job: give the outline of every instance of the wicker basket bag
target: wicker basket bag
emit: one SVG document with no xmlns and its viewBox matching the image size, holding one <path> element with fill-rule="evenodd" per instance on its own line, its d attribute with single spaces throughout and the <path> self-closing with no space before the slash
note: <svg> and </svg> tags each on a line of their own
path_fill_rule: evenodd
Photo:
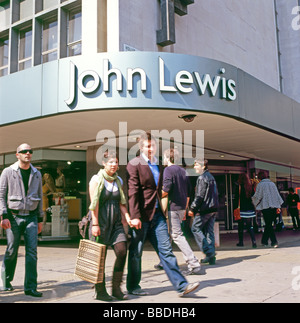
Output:
<svg viewBox="0 0 300 323">
<path fill-rule="evenodd" d="M 95 284 L 103 282 L 104 271 L 105 267 L 105 260 L 106 246 L 97 242 L 91 241 L 83 238 L 80 242 L 76 264 L 75 269 L 75 275 L 82 279 L 91 283 Z"/>
</svg>

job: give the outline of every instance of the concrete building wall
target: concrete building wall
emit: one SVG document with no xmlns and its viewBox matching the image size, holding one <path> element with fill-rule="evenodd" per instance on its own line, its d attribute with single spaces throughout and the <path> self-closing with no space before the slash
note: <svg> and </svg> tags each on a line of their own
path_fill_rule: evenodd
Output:
<svg viewBox="0 0 300 323">
<path fill-rule="evenodd" d="M 200 56 L 219 60 L 234 65 L 276 89 L 280 89 L 278 61 L 278 54 L 275 17 L 274 0 L 196 0 L 187 7 L 188 14 L 184 16 L 175 15 L 176 43 L 165 47 L 158 46 L 156 42 L 156 31 L 161 28 L 161 16 L 160 0 L 82 0 L 82 54 L 86 55 L 101 52 L 123 51 L 125 44 L 142 51 L 168 52 Z M 291 45 L 289 37 L 297 37 L 299 32 L 291 33 L 290 22 L 291 18 L 290 7 L 294 5 L 298 0 L 278 0 L 278 7 L 284 13 L 278 16 L 280 21 L 283 57 Z M 0 33 L 13 26 L 6 20 L 11 14 L 14 4 L 19 3 L 11 0 L 11 6 L 7 8 L 0 0 Z M 20 2 L 20 13 L 22 19 L 29 19 L 28 14 L 33 3 L 42 3 L 42 0 L 35 2 L 27 1 Z M 71 5 L 74 1 L 62 2 L 55 0 L 44 1 L 45 13 L 63 4 Z M 298 80 L 300 73 L 293 72 L 291 81 L 284 79 L 285 94 L 296 96 L 293 89 L 289 89 L 288 82 L 292 85 Z M 291 70 L 289 56 L 282 60 L 282 66 L 285 78 L 289 77 Z M 35 60 L 34 65 L 40 64 L 36 57 L 40 58 L 40 52 L 34 52 Z M 290 35 L 286 37 L 284 28 L 289 28 Z M 293 59 L 299 56 L 299 51 L 295 50 Z M 12 65 L 10 72 L 16 72 L 17 68 Z M 288 23 L 284 24 L 287 15 Z M 293 47 L 298 42 L 292 42 Z M 16 53 L 15 48 L 10 53 Z"/>
<path fill-rule="evenodd" d="M 156 30 L 159 29 L 160 23 L 160 6 L 158 0 L 141 0 L 125 1 L 119 0 L 120 10 L 120 51 L 124 50 L 124 44 L 129 45 L 138 50 L 145 51 L 158 51 L 161 47 L 156 45 Z"/>
<path fill-rule="evenodd" d="M 160 6 L 158 0 L 137 0 L 125 1 L 119 0 L 120 8 L 120 50 L 123 50 L 125 43 L 139 50 L 148 51 L 161 51 L 195 55 L 220 60 L 238 67 L 276 89 L 279 90 L 279 75 L 275 15 L 274 4 L 273 0 L 244 0 L 240 1 L 228 0 L 195 0 L 195 3 L 188 6 L 188 14 L 184 16 L 175 16 L 176 44 L 164 47 L 156 45 L 156 30 L 160 29 Z"/>
<path fill-rule="evenodd" d="M 300 53 L 300 1 L 296 0 L 276 0 L 276 6 L 278 14 L 277 18 L 278 28 L 278 36 L 280 47 L 280 60 L 282 83 L 282 92 L 300 103 L 300 67 L 299 63 Z"/>
</svg>

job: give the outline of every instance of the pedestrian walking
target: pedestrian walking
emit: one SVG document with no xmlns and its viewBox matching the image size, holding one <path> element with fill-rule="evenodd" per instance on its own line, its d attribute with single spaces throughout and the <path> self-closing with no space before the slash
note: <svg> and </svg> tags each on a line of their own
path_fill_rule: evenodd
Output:
<svg viewBox="0 0 300 323">
<path fill-rule="evenodd" d="M 254 194 L 254 188 L 247 174 L 242 172 L 239 176 L 238 183 L 235 194 L 235 208 L 240 208 L 240 215 L 241 219 L 238 222 L 238 231 L 239 241 L 237 246 L 242 247 L 244 246 L 244 239 L 243 241 L 244 233 L 244 226 L 246 225 L 247 230 L 249 233 L 252 243 L 252 247 L 255 248 L 257 247 L 256 242 L 253 224 L 253 222 L 256 216 L 255 208 L 252 201 L 252 197 Z"/>
<path fill-rule="evenodd" d="M 42 230 L 43 213 L 42 202 L 43 197 L 42 188 L 42 177 L 40 172 L 31 164 L 31 160 L 33 152 L 29 144 L 23 143 L 17 149 L 16 157 L 18 161 L 3 170 L 0 179 L 0 205 L 1 227 L 6 230 L 7 248 L 5 253 L 1 271 L 1 275 L 3 283 L 3 289 L 6 291 L 13 291 L 12 283 L 14 277 L 17 261 L 18 253 L 21 237 L 24 234 L 25 252 L 25 271 L 24 290 L 25 294 L 35 297 L 42 297 L 42 293 L 37 291 L 37 255 L 38 235 Z"/>
<path fill-rule="evenodd" d="M 194 168 L 199 176 L 197 180 L 195 192 L 195 197 L 190 207 L 189 215 L 195 217 L 192 226 L 192 232 L 200 249 L 206 256 L 201 262 L 204 263 L 208 263 L 211 265 L 215 264 L 216 259 L 214 226 L 217 214 L 219 204 L 218 199 L 218 192 L 215 179 L 208 170 L 208 160 L 195 160 Z"/>
<path fill-rule="evenodd" d="M 288 207 L 288 211 L 292 219 L 293 224 L 293 228 L 294 230 L 298 230 L 300 229 L 299 212 L 298 207 L 298 203 L 300 202 L 298 194 L 293 191 L 295 190 L 291 187 L 290 189 L 289 187 L 289 193 L 287 197 L 287 201 L 286 202 Z"/>
<path fill-rule="evenodd" d="M 163 170 L 158 164 L 155 156 L 157 148 L 157 144 L 155 139 L 149 131 L 140 135 L 139 145 L 141 154 L 129 162 L 127 166 L 128 178 L 128 192 L 129 208 L 132 228 L 130 231 L 131 239 L 129 248 L 128 263 L 127 289 L 130 294 L 142 296 L 149 294 L 140 287 L 142 268 L 142 256 L 145 239 L 148 237 L 159 257 L 163 268 L 180 297 L 198 289 L 199 283 L 189 284 L 180 271 L 176 258 L 173 252 L 169 235 L 168 230 L 167 222 L 160 205 L 162 188 Z"/>
<path fill-rule="evenodd" d="M 275 184 L 269 179 L 266 171 L 260 171 L 257 178 L 261 181 L 257 185 L 255 193 L 252 198 L 253 203 L 256 209 L 257 210 L 261 210 L 264 218 L 265 226 L 264 232 L 262 238 L 262 245 L 267 246 L 270 238 L 271 242 L 271 247 L 278 248 L 278 243 L 273 226 L 273 223 L 280 212 L 283 201 L 281 197 Z"/>
<path fill-rule="evenodd" d="M 189 204 L 189 199 L 191 189 L 189 179 L 186 170 L 179 166 L 178 164 L 180 157 L 177 149 L 169 149 L 164 152 L 164 164 L 167 165 L 163 174 L 163 188 L 162 197 L 168 197 L 169 208 L 168 215 L 170 226 L 170 234 L 175 244 L 179 247 L 188 266 L 188 270 L 182 273 L 185 275 L 198 275 L 206 273 L 201 267 L 199 261 L 195 256 L 181 229 L 181 222 L 185 219 L 187 208 Z"/>
<path fill-rule="evenodd" d="M 130 220 L 126 205 L 126 199 L 122 188 L 123 180 L 117 175 L 118 163 L 118 157 L 114 151 L 108 151 L 104 153 L 103 162 L 104 169 L 101 169 L 98 174 L 93 176 L 89 184 L 89 189 L 91 201 L 90 207 L 92 218 L 91 232 L 93 237 L 100 237 L 99 242 L 107 246 L 111 246 L 115 252 L 116 258 L 113 271 L 112 286 L 112 296 L 120 300 L 127 300 L 127 295 L 122 292 L 121 287 L 123 274 L 127 253 L 127 239 L 122 222 L 122 213 L 130 225 Z M 103 282 L 95 285 L 96 295 L 97 300 L 109 301 L 114 299 L 107 293 L 104 273 Z"/>
</svg>

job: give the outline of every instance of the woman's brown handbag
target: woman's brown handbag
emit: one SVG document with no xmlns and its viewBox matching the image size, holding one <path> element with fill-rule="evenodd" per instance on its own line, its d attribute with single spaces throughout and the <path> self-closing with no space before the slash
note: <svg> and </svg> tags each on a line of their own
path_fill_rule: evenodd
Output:
<svg viewBox="0 0 300 323">
<path fill-rule="evenodd" d="M 95 284 L 103 282 L 103 279 L 105 267 L 105 262 L 106 246 L 97 242 L 85 239 L 81 239 L 80 242 L 76 264 L 75 269 L 75 275 L 85 281 Z"/>
<path fill-rule="evenodd" d="M 234 208 L 234 217 L 235 221 L 237 221 L 241 219 L 240 214 L 240 208 L 236 208 L 235 210 Z"/>
<path fill-rule="evenodd" d="M 240 200 L 241 186 L 239 186 L 239 199 L 238 208 L 234 209 L 234 213 L 233 213 L 235 221 L 237 221 L 241 220 L 240 211 Z"/>
</svg>

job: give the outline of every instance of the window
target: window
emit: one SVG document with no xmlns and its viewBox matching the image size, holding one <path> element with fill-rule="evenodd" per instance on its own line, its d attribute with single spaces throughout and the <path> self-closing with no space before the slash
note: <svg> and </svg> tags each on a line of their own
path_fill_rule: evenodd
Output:
<svg viewBox="0 0 300 323">
<path fill-rule="evenodd" d="M 8 63 L 9 41 L 8 37 L 6 38 L 0 39 L 0 77 L 8 74 Z"/>
<path fill-rule="evenodd" d="M 33 11 L 33 0 L 20 0 L 19 3 L 19 19 L 22 20 L 31 16 Z"/>
<path fill-rule="evenodd" d="M 10 22 L 10 2 L 9 0 L 5 1 L 2 1 L 0 0 L 0 30 L 6 29 L 9 26 Z"/>
<path fill-rule="evenodd" d="M 37 65 L 67 57 L 82 54 L 82 0 L 0 0 L 0 77 L 12 73 L 24 70 Z"/>
<path fill-rule="evenodd" d="M 69 12 L 68 31 L 68 56 L 73 56 L 82 54 L 81 53 L 81 44 L 82 32 L 81 15 L 81 8 L 77 8 L 77 9 L 72 10 Z"/>
<path fill-rule="evenodd" d="M 31 29 L 21 30 L 19 34 L 19 70 L 23 70 L 32 66 L 32 29 L 30 28 Z"/>
<path fill-rule="evenodd" d="M 42 1 L 43 3 L 43 8 L 44 10 L 58 5 L 59 1 L 57 0 L 44 0 Z"/>
<path fill-rule="evenodd" d="M 43 21 L 42 43 L 42 63 L 44 63 L 52 61 L 58 59 L 57 55 L 58 51 L 58 25 L 56 17 Z"/>
</svg>

